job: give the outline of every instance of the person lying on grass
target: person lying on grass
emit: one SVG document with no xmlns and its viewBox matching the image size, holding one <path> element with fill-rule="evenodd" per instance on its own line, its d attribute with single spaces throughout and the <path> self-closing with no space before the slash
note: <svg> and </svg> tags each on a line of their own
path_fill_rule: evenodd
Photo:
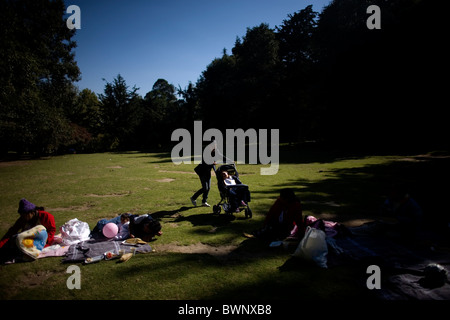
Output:
<svg viewBox="0 0 450 320">
<path fill-rule="evenodd" d="M 115 223 L 118 227 L 118 232 L 116 236 L 114 236 L 113 240 L 125 240 L 129 238 L 139 238 L 147 242 L 152 241 L 154 236 L 161 236 L 162 234 L 160 222 L 154 219 L 150 214 L 138 215 L 133 215 L 129 213 L 124 213 L 112 219 L 103 219 L 99 220 L 89 236 L 94 239 L 104 239 L 103 231 L 103 227 L 109 223 Z"/>
<path fill-rule="evenodd" d="M 153 241 L 155 236 L 162 236 L 161 226 L 160 222 L 156 220 L 149 214 L 145 214 L 143 215 L 132 215 L 130 218 L 130 237 L 135 238 L 139 238 L 147 242 Z"/>
</svg>

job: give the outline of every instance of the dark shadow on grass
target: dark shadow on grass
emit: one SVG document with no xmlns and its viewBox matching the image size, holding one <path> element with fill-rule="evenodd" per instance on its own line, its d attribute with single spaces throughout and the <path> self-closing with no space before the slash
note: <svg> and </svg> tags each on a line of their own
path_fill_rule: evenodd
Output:
<svg viewBox="0 0 450 320">
<path fill-rule="evenodd" d="M 322 269 L 311 265 L 303 264 L 295 264 L 296 269 L 280 271 L 263 276 L 256 282 L 228 288 L 220 291 L 209 299 L 234 299 L 247 300 L 270 301 L 352 301 L 373 301 L 374 297 L 363 285 L 362 278 L 355 275 L 355 271 L 361 271 L 356 269 Z M 305 305 L 301 306 L 308 309 Z"/>
<path fill-rule="evenodd" d="M 402 149 L 398 146 L 395 150 L 391 150 L 384 148 L 373 149 L 337 146 L 319 142 L 305 142 L 301 143 L 281 144 L 278 149 L 280 164 L 296 164 L 319 163 L 330 163 L 342 160 L 358 159 L 369 156 L 402 155 L 419 154 L 423 154 L 430 151 L 423 148 L 419 149 Z M 149 159 L 153 159 L 148 163 L 167 163 L 172 162 L 171 156 L 172 146 L 166 146 L 161 148 L 141 150 L 137 151 L 117 151 L 116 154 L 126 154 L 136 158 Z M 249 163 L 249 148 L 246 144 L 245 151 L 245 163 Z M 226 156 L 226 149 L 221 152 Z M 193 154 L 190 161 L 194 160 Z"/>
<path fill-rule="evenodd" d="M 203 226 L 207 225 L 216 226 L 224 226 L 229 224 L 237 218 L 233 215 L 201 214 L 194 214 L 187 216 L 180 216 L 176 218 L 174 222 L 179 222 L 186 221 L 190 222 L 194 226 Z"/>
<path fill-rule="evenodd" d="M 193 227 L 211 226 L 211 229 L 207 230 L 204 228 L 193 228 L 191 232 L 202 235 L 220 234 L 226 237 L 225 243 L 232 242 L 236 239 L 243 237 L 243 232 L 249 233 L 259 228 L 261 222 L 257 220 L 249 219 L 240 216 L 236 216 L 228 214 L 214 214 L 195 214 L 187 216 L 178 216 L 173 222 L 177 223 L 178 222 L 186 221 L 191 223 Z"/>
<path fill-rule="evenodd" d="M 196 208 L 193 206 L 183 206 L 178 209 L 170 210 L 164 210 L 151 213 L 151 216 L 155 219 L 160 219 L 168 217 L 171 217 L 182 212 Z"/>
<path fill-rule="evenodd" d="M 392 155 L 405 156 L 413 154 L 424 154 L 431 151 L 423 148 L 412 149 L 411 147 L 402 149 L 401 146 L 397 146 L 394 150 L 385 148 L 359 148 L 334 145 L 318 142 L 306 142 L 302 143 L 284 144 L 279 146 L 279 156 L 280 164 L 297 164 L 320 163 L 331 163 L 344 160 L 359 159 L 370 156 L 387 156 Z"/>
<path fill-rule="evenodd" d="M 158 279 L 161 281 L 180 278 L 192 272 L 191 268 L 179 268 L 184 264 L 192 262 L 198 262 L 197 254 L 171 253 L 160 256 L 153 256 L 152 252 L 144 255 L 138 255 L 134 258 L 130 258 L 135 260 L 142 259 L 148 259 L 148 263 L 139 263 L 139 265 L 131 264 L 124 265 L 118 272 L 120 274 L 124 273 L 129 276 L 140 275 L 144 276 L 155 272 L 155 270 L 167 270 L 164 274 L 164 279 Z M 202 264 L 214 262 L 213 258 L 209 259 L 205 259 Z M 172 272 L 173 268 L 177 272 Z M 185 270 L 182 273 L 181 270 Z"/>
<path fill-rule="evenodd" d="M 225 233 L 230 234 L 230 239 L 233 238 L 241 237 L 244 232 L 250 232 L 259 228 L 260 221 L 247 218 L 246 219 L 243 212 L 232 214 L 216 214 L 212 213 L 184 214 L 183 213 L 190 210 L 198 208 L 193 206 L 184 206 L 173 210 L 164 210 L 151 213 L 152 217 L 158 220 L 167 219 L 165 222 L 181 223 L 185 221 L 191 223 L 193 227 L 210 226 L 212 231 L 209 233 Z M 202 234 L 209 231 L 193 229 L 193 232 L 200 233 Z"/>
<path fill-rule="evenodd" d="M 450 218 L 447 214 L 447 188 L 442 188 L 450 179 L 450 158 L 446 156 L 425 156 L 408 156 L 380 164 L 372 164 L 361 167 L 336 169 L 329 170 L 325 178 L 317 181 L 302 179 L 292 179 L 262 191 L 252 191 L 256 196 L 263 197 L 272 196 L 287 187 L 292 188 L 302 200 L 304 212 L 323 213 L 333 214 L 332 221 L 345 222 L 355 219 L 376 218 L 390 186 L 395 183 L 403 183 L 409 186 L 411 194 L 423 208 L 426 218 L 435 229 L 446 229 Z M 277 277 L 269 274 L 250 284 L 234 285 L 223 289 L 208 299 L 228 299 L 232 298 L 259 299 L 282 299 L 329 300 L 333 299 L 342 300 L 352 299 L 359 300 L 373 299 L 374 295 L 361 284 L 361 280 L 367 279 L 366 269 L 357 264 L 348 264 L 324 270 L 287 256 L 286 261 L 279 267 Z M 265 258 L 278 253 L 268 248 L 267 244 L 253 239 L 247 239 L 225 259 L 226 263 L 231 263 L 238 267 L 256 260 Z M 184 217 L 179 215 L 175 221 L 188 221 L 195 226 L 225 226 L 239 237 L 243 226 L 235 225 L 228 215 L 195 214 Z M 178 258 L 179 263 L 194 263 L 199 255 L 183 255 Z M 201 255 L 205 265 L 220 265 L 214 257 Z M 252 220 L 246 227 L 251 231 L 259 226 Z M 160 212 L 161 216 L 173 215 L 180 210 Z M 336 161 L 336 157 L 329 156 L 318 161 Z M 311 157 L 310 162 L 319 162 Z"/>
<path fill-rule="evenodd" d="M 148 162 L 151 163 L 168 163 L 172 162 L 171 156 L 171 152 L 170 151 L 152 150 L 145 150 L 141 151 L 125 151 L 115 152 L 116 154 L 120 154 L 127 155 L 131 158 L 141 158 L 144 160 L 152 159 L 153 160 Z M 156 158 L 156 160 L 153 159 Z"/>
<path fill-rule="evenodd" d="M 318 214 L 326 212 L 332 214 L 334 220 L 341 222 L 352 219 L 373 218 L 379 217 L 379 210 L 387 195 L 390 187 L 394 184 L 401 183 L 409 187 L 409 193 L 419 204 L 423 210 L 427 221 L 446 227 L 450 219 L 447 213 L 447 188 L 443 187 L 450 179 L 450 157 L 444 156 L 411 156 L 409 157 L 401 158 L 380 164 L 372 164 L 360 167 L 329 170 L 326 178 L 318 181 L 312 181 L 304 179 L 293 179 L 281 184 L 274 185 L 269 189 L 262 191 L 253 191 L 253 193 L 262 195 L 277 194 L 284 188 L 292 188 L 303 202 L 303 210 Z"/>
</svg>

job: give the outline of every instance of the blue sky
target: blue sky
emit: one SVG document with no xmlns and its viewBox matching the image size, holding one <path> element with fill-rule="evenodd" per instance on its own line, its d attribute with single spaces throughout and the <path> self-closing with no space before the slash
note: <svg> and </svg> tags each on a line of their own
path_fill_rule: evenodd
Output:
<svg viewBox="0 0 450 320">
<path fill-rule="evenodd" d="M 268 23 L 271 28 L 281 24 L 287 16 L 312 4 L 315 11 L 320 12 L 331 0 L 183 0 L 115 0 L 111 1 L 65 0 L 66 8 L 70 5 L 79 5 L 81 12 L 81 27 L 73 38 L 77 43 L 75 58 L 82 74 L 82 80 L 75 84 L 81 89 L 88 88 L 98 94 L 103 92 L 106 81 L 110 82 L 120 73 L 130 87 L 136 85 L 139 89 L 138 93 L 143 96 L 150 90 L 157 79 L 162 78 L 177 87 L 185 88 L 191 82 L 195 84 L 202 72 L 213 59 L 221 56 L 224 48 L 230 53 L 237 37 L 243 38 L 247 29 L 263 23 Z"/>
</svg>

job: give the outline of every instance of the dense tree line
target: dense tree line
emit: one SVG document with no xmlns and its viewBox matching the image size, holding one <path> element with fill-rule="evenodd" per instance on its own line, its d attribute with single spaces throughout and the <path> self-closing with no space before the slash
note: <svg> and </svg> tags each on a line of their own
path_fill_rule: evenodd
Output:
<svg viewBox="0 0 450 320">
<path fill-rule="evenodd" d="M 84 152 L 151 148 L 169 144 L 172 131 L 178 128 L 192 128 L 194 120 L 203 120 L 203 128 L 275 128 L 280 129 L 281 141 L 294 142 L 313 140 L 354 147 L 409 146 L 445 143 L 446 124 L 443 105 L 445 86 L 440 75 L 443 69 L 444 42 L 442 36 L 444 18 L 432 1 L 420 0 L 333 0 L 319 14 L 310 6 L 291 14 L 273 29 L 265 23 L 249 28 L 243 38 L 237 38 L 229 54 L 225 48 L 222 56 L 213 60 L 195 82 L 184 88 L 176 88 L 165 79 L 157 79 L 150 92 L 141 97 L 136 86 L 130 88 L 120 74 L 110 82 L 105 81 L 104 93 L 97 95 L 89 89 L 80 90 L 75 86 L 81 75 L 72 52 L 76 45 L 72 39 L 74 32 L 65 26 L 64 14 L 65 8 L 62 0 L 1 0 L 0 5 L 0 151 L 40 153 L 65 152 L 70 149 Z M 371 30 L 366 26 L 368 6 L 374 4 L 381 8 L 381 30 Z"/>
<path fill-rule="evenodd" d="M 230 55 L 225 54 L 214 60 L 203 73 L 197 84 L 199 103 L 204 122 L 218 128 L 237 127 L 254 127 L 279 128 L 283 141 L 321 140 L 331 144 L 363 149 L 378 148 L 405 148 L 417 146 L 441 146 L 446 143 L 445 133 L 446 123 L 442 102 L 446 100 L 444 79 L 441 74 L 444 66 L 444 11 L 433 1 L 393 0 L 334 0 L 319 13 L 313 11 L 311 5 L 289 17 L 273 30 L 264 24 L 248 29 L 243 39 L 238 39 Z M 369 29 L 366 24 L 369 16 L 366 9 L 371 5 L 378 5 L 381 11 L 381 30 Z M 228 117 L 215 117 L 215 109 L 228 110 Z"/>
</svg>

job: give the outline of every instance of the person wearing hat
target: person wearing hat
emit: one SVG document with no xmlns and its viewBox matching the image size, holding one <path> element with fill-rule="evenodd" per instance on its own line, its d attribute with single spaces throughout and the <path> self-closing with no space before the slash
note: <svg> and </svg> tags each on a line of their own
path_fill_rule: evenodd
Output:
<svg viewBox="0 0 450 320">
<path fill-rule="evenodd" d="M 0 241 L 0 249 L 7 249 L 7 247 L 13 247 L 14 245 L 13 241 L 8 241 L 13 237 L 19 233 L 30 229 L 38 225 L 43 225 L 46 229 L 48 235 L 45 247 L 51 245 L 53 241 L 55 232 L 56 231 L 55 220 L 53 215 L 45 211 L 43 207 L 38 207 L 24 198 L 20 200 L 19 205 L 18 212 L 20 216 L 16 221 L 12 227 L 7 231 Z"/>
</svg>

